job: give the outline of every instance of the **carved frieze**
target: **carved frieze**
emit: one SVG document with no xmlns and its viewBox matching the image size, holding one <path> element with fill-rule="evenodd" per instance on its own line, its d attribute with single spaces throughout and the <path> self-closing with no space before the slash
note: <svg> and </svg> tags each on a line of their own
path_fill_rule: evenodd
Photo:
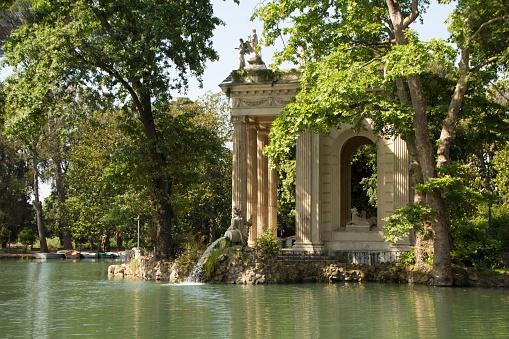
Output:
<svg viewBox="0 0 509 339">
<path fill-rule="evenodd" d="M 245 98 L 240 97 L 238 98 L 232 98 L 232 106 L 235 108 L 243 108 L 266 107 L 283 107 L 287 105 L 287 104 L 291 102 L 291 98 L 287 97 L 276 97 L 254 98 L 249 98 L 251 99 Z"/>
</svg>

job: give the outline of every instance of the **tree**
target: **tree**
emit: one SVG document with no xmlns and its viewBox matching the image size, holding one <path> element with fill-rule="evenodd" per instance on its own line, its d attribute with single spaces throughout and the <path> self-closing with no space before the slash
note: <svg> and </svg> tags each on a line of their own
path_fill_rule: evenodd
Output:
<svg viewBox="0 0 509 339">
<path fill-rule="evenodd" d="M 24 228 L 29 229 L 34 228 L 34 215 L 32 206 L 28 203 L 29 199 L 28 188 L 30 184 L 30 174 L 28 166 L 19 153 L 20 145 L 6 138 L 3 134 L 3 128 L 0 127 L 0 190 L 2 193 L 0 196 L 0 244 L 3 248 L 10 242 L 16 240 L 19 233 Z"/>
<path fill-rule="evenodd" d="M 175 182 L 175 213 L 178 223 L 179 230 L 182 235 L 193 235 L 195 242 L 199 243 L 202 238 L 214 241 L 218 233 L 224 233 L 231 223 L 231 179 L 232 153 L 228 145 L 232 140 L 232 126 L 229 120 L 229 106 L 224 97 L 221 93 L 212 94 L 208 93 L 195 102 L 180 99 L 173 102 L 164 117 L 161 125 L 166 126 L 164 134 L 170 156 L 176 156 L 173 162 L 181 164 L 174 174 Z M 200 239 L 196 236 L 202 235 Z"/>
<path fill-rule="evenodd" d="M 134 222 L 139 218 L 146 226 L 141 239 L 143 245 L 148 246 L 156 244 L 151 226 L 155 221 L 155 207 L 145 183 L 151 175 L 150 160 L 147 143 L 141 134 L 142 126 L 133 118 L 126 118 L 122 112 L 105 112 L 95 109 L 77 122 L 68 139 L 69 146 L 66 151 L 67 169 L 63 176 L 68 198 L 65 204 L 59 204 L 54 193 L 46 202 L 45 216 L 53 229 L 58 229 L 62 215 L 68 214 L 74 236 L 82 241 L 87 240 L 93 248 L 98 240 L 102 239 L 101 249 L 108 246 L 110 236 L 116 235 L 127 240 L 132 239 Z M 190 235 L 207 234 L 211 223 L 224 231 L 229 223 L 231 188 L 229 178 L 231 174 L 231 151 L 226 145 L 231 139 L 231 126 L 228 121 L 228 106 L 220 94 L 209 94 L 195 103 L 187 99 L 178 99 L 158 108 L 154 117 L 161 132 L 160 150 L 168 155 L 172 166 L 160 167 L 159 171 L 172 173 L 174 188 L 171 199 L 174 214 L 175 246 L 181 246 Z"/>
<path fill-rule="evenodd" d="M 28 228 L 25 228 L 21 230 L 22 231 L 18 234 L 18 238 L 19 242 L 27 247 L 30 245 L 32 247 L 37 238 L 35 234 L 32 229 Z"/>
<path fill-rule="evenodd" d="M 42 141 L 46 136 L 40 127 L 45 124 L 46 120 L 41 108 L 24 111 L 14 111 L 13 106 L 20 102 L 25 102 L 25 99 L 10 90 L 10 86 L 6 86 L 5 112 L 3 117 L 4 127 L 3 133 L 9 137 L 12 141 L 18 142 L 26 158 L 24 160 L 31 164 L 32 174 L 32 189 L 33 199 L 32 203 L 35 213 L 41 251 L 48 252 L 46 237 L 46 230 L 44 224 L 42 202 L 41 204 L 39 189 L 41 177 L 41 147 Z M 47 101 L 38 93 L 34 94 L 35 99 L 44 103 Z M 26 83 L 22 83 L 20 86 L 26 89 Z M 34 102 L 28 102 L 29 106 Z"/>
<path fill-rule="evenodd" d="M 217 60 L 217 55 L 211 46 L 212 30 L 222 22 L 213 15 L 210 1 L 121 1 L 109 2 L 84 0 L 68 1 L 34 0 L 33 5 L 34 19 L 14 32 L 5 46 L 7 64 L 16 67 L 15 73 L 20 82 L 25 81 L 31 84 L 32 89 L 17 87 L 13 90 L 30 97 L 33 91 L 49 92 L 58 87 L 84 86 L 113 96 L 118 109 L 122 109 L 127 117 L 136 118 L 143 128 L 141 132 L 146 141 L 150 158 L 149 166 L 151 175 L 148 179 L 154 204 L 157 208 L 156 237 L 156 253 L 161 258 L 174 257 L 171 222 L 173 217 L 171 201 L 173 179 L 170 173 L 158 171 L 160 167 L 166 168 L 170 165 L 167 154 L 160 151 L 161 133 L 155 123 L 154 103 L 167 101 L 171 96 L 171 91 L 186 89 L 188 75 L 200 78 L 203 72 L 205 60 Z"/>
<path fill-rule="evenodd" d="M 305 46 L 306 67 L 303 72 L 302 87 L 294 102 L 287 107 L 274 123 L 271 134 L 272 144 L 267 153 L 276 158 L 294 141 L 297 131 L 308 128 L 316 132 L 324 132 L 344 121 L 356 125 L 365 118 L 371 119 L 379 135 L 398 134 L 406 141 L 412 161 L 413 181 L 424 185 L 415 197 L 417 203 L 427 203 L 433 212 L 429 220 L 434 241 L 433 282 L 437 285 L 452 285 L 450 218 L 445 201 L 447 189 L 442 172 L 437 170 L 450 163 L 450 153 L 456 126 L 465 116 L 464 103 L 468 88 L 472 83 L 482 89 L 499 76 L 499 71 L 507 66 L 508 51 L 509 7 L 502 1 L 479 2 L 468 0 L 459 1 L 450 18 L 451 42 L 456 43 L 456 49 L 440 40 L 420 41 L 417 34 L 410 29 L 428 5 L 428 1 L 282 1 L 274 0 L 265 3 L 256 13 L 264 22 L 264 39 L 267 44 L 271 44 L 282 35 L 288 39 L 285 49 L 275 57 L 277 62 L 284 60 L 296 60 L 298 47 Z M 439 78 L 451 81 L 450 85 L 442 88 L 452 93 L 445 107 L 429 107 L 428 102 L 431 98 L 426 95 L 424 77 L 426 73 L 432 74 L 434 79 Z M 428 124 L 434 111 L 441 112 L 442 118 L 436 120 L 441 135 L 435 140 Z M 460 58 L 456 66 L 454 61 L 458 53 Z"/>
</svg>

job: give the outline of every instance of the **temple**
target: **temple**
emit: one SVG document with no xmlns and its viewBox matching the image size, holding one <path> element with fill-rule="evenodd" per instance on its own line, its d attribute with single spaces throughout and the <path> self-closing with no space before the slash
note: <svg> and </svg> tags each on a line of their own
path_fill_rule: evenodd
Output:
<svg viewBox="0 0 509 339">
<path fill-rule="evenodd" d="M 382 236 L 384 219 L 396 210 L 410 202 L 412 195 L 409 170 L 409 159 L 405 142 L 399 138 L 386 139 L 378 138 L 371 130 L 369 121 L 364 121 L 366 129 L 357 133 L 347 124 L 338 129 L 331 129 L 327 135 L 304 131 L 297 137 L 296 154 L 296 227 L 295 242 L 291 250 L 319 253 L 330 251 L 404 251 L 410 249 L 411 241 L 408 237 L 396 244 L 385 242 Z M 241 210 L 243 215 L 252 220 L 247 246 L 255 246 L 263 226 L 277 226 L 277 173 L 269 167 L 268 159 L 263 153 L 264 147 L 269 144 L 268 134 L 275 118 L 297 93 L 300 75 L 298 70 L 273 72 L 267 69 L 245 69 L 232 72 L 219 86 L 231 100 L 231 118 L 234 126 L 233 149 L 232 206 Z M 377 144 L 377 215 L 369 220 L 351 204 L 351 157 L 358 147 L 370 144 Z"/>
</svg>

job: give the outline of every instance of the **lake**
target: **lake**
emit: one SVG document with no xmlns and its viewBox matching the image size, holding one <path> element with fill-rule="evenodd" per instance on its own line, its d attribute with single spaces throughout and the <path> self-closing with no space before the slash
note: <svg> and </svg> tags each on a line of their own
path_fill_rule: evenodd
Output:
<svg viewBox="0 0 509 339">
<path fill-rule="evenodd" d="M 169 284 L 165 282 L 117 280 L 107 277 L 107 267 L 114 262 L 110 260 L 71 260 L 25 261 L 3 260 L 0 264 L 0 338 L 68 338 L 72 336 L 97 338 L 340 338 L 509 338 L 509 289 L 453 288 L 371 283 L 307 284 L 285 285 L 255 285 Z"/>
</svg>

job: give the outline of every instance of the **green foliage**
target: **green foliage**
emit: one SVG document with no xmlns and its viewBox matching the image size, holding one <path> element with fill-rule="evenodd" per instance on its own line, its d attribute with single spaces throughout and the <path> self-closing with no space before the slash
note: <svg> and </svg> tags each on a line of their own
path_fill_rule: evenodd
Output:
<svg viewBox="0 0 509 339">
<path fill-rule="evenodd" d="M 29 188 L 31 180 L 31 173 L 27 165 L 27 162 L 20 150 L 22 145 L 16 140 L 10 140 L 3 135 L 4 130 L 0 125 L 0 190 L 3 194 L 0 194 L 0 228 L 3 230 L 0 233 L 0 245 L 4 246 L 8 243 L 16 240 L 19 232 L 24 228 L 33 228 L 34 224 L 34 211 L 32 207 L 29 203 Z"/>
<path fill-rule="evenodd" d="M 502 249 L 507 252 L 509 249 L 509 204 L 495 204 L 490 208 L 486 208 L 481 209 L 479 213 L 484 219 L 488 225 L 488 232 L 491 237 L 500 241 Z M 491 218 L 489 217 L 491 212 Z"/>
<path fill-rule="evenodd" d="M 18 235 L 18 241 L 22 244 L 26 246 L 33 246 L 34 242 L 37 240 L 37 236 L 31 228 L 25 228 L 21 230 L 21 231 Z"/>
<path fill-rule="evenodd" d="M 509 145 L 507 145 L 498 152 L 493 160 L 493 168 L 497 173 L 496 177 L 493 181 L 493 183 L 497 188 L 500 195 L 505 203 L 509 203 Z"/>
<path fill-rule="evenodd" d="M 141 245 L 152 247 L 155 241 L 154 228 L 157 205 L 152 199 L 149 187 L 152 175 L 147 142 L 143 137 L 142 127 L 138 120 L 131 119 L 121 111 L 110 112 L 90 111 L 86 119 L 76 121 L 76 126 L 69 138 L 71 146 L 66 155 L 69 165 L 64 177 L 67 190 L 67 201 L 64 207 L 56 201 L 54 195 L 47 200 L 47 220 L 55 230 L 63 213 L 68 215 L 74 235 L 81 243 L 91 239 L 96 243 L 103 234 L 118 235 L 127 241 L 136 238 L 138 216 L 141 221 Z M 220 234 L 228 227 L 230 221 L 231 193 L 231 151 L 225 146 L 231 137 L 231 127 L 227 119 L 229 111 L 217 94 L 209 94 L 196 103 L 181 98 L 158 108 L 155 112 L 155 118 L 161 135 L 160 150 L 167 154 L 169 165 L 159 168 L 160 172 L 170 173 L 173 178 L 173 211 L 176 247 L 184 247 L 189 241 L 189 236 L 208 235 L 212 223 Z"/>
<path fill-rule="evenodd" d="M 397 262 L 402 265 L 407 267 L 415 265 L 415 255 L 414 251 L 409 251 L 401 254 L 398 258 Z"/>
<path fill-rule="evenodd" d="M 2 0 L 0 3 L 0 56 L 3 56 L 3 45 L 13 31 L 29 20 L 31 19 L 30 0 Z"/>
<path fill-rule="evenodd" d="M 406 31 L 406 37 L 408 40 L 408 44 L 400 45 L 396 45 L 384 56 L 383 60 L 386 66 L 386 77 L 393 80 L 406 76 L 413 76 L 422 74 L 427 70 L 429 62 L 429 56 L 427 46 L 419 41 L 415 32 L 408 30 L 410 31 Z"/>
<path fill-rule="evenodd" d="M 500 262 L 501 243 L 498 239 L 494 239 L 490 237 L 487 223 L 485 217 L 466 220 L 461 224 L 457 224 L 452 227 L 452 231 L 454 243 L 454 248 L 452 254 L 453 259 L 467 266 L 473 267 L 477 269 L 491 268 Z"/>
<path fill-rule="evenodd" d="M 366 215 L 369 217 L 376 215 L 377 199 L 377 148 L 375 144 L 360 146 L 352 156 L 351 164 L 352 168 L 351 173 L 351 205 L 356 207 L 358 211 L 366 211 Z"/>
<path fill-rule="evenodd" d="M 444 194 L 449 213 L 452 223 L 460 222 L 475 215 L 478 204 L 484 204 L 488 202 L 493 202 L 494 197 L 488 192 L 482 193 L 478 185 L 479 174 L 471 167 L 454 162 L 438 170 L 441 174 L 441 176 L 434 178 L 428 183 L 423 185 L 419 184 L 415 186 L 415 190 L 421 190 L 427 192 L 434 190 L 441 190 Z"/>
<path fill-rule="evenodd" d="M 271 257 L 276 256 L 281 248 L 281 244 L 279 240 L 276 235 L 277 228 L 273 227 L 269 227 L 263 226 L 263 232 L 258 236 L 257 243 L 257 247 L 262 253 L 266 254 Z"/>
<path fill-rule="evenodd" d="M 410 203 L 404 207 L 396 209 L 394 213 L 383 219 L 388 223 L 384 228 L 384 239 L 394 243 L 400 240 L 404 237 L 408 235 L 409 231 L 413 229 L 417 232 L 422 232 L 423 228 L 423 223 L 432 219 L 433 213 L 429 205 L 422 203 Z"/>
<path fill-rule="evenodd" d="M 231 125 L 228 118 L 229 110 L 217 95 L 208 95 L 196 103 L 179 99 L 172 103 L 168 108 L 165 114 L 157 117 L 163 136 L 164 143 L 160 145 L 167 150 L 168 158 L 171 165 L 168 169 L 174 179 L 173 188 L 173 204 L 177 228 L 181 233 L 204 234 L 209 234 L 211 228 L 216 230 L 216 235 L 224 233 L 230 224 L 231 212 L 231 151 L 226 144 L 231 141 Z"/>
<path fill-rule="evenodd" d="M 282 236 L 289 236 L 295 234 L 295 177 L 296 171 L 295 148 L 287 156 L 285 159 L 280 159 L 278 163 L 278 181 L 277 179 L 278 187 L 278 200 L 277 204 L 278 208 L 278 213 L 277 218 L 280 231 Z"/>
<path fill-rule="evenodd" d="M 211 43 L 214 28 L 223 23 L 213 13 L 211 1 L 119 1 L 108 3 L 84 0 L 68 1 L 34 0 L 32 4 L 33 18 L 12 33 L 4 46 L 6 63 L 15 70 L 10 82 L 9 101 L 12 113 L 7 126 L 12 135 L 30 136 L 31 145 L 48 120 L 49 113 L 66 116 L 69 122 L 77 117 L 66 109 L 66 104 L 76 99 L 67 97 L 59 103 L 54 98 L 66 93 L 79 93 L 86 92 L 90 111 L 102 105 L 102 110 L 108 113 L 122 111 L 132 132 L 137 130 L 138 142 L 111 154 L 121 158 L 131 150 L 141 162 L 134 162 L 134 167 L 122 167 L 129 162 L 110 162 L 103 179 L 96 189 L 107 181 L 117 190 L 121 185 L 113 186 L 121 176 L 107 174 L 120 173 L 125 180 L 132 168 L 142 167 L 144 175 L 135 179 L 132 186 L 120 200 L 128 201 L 140 192 L 137 201 L 151 202 L 152 214 L 156 216 L 155 231 L 157 255 L 163 257 L 173 256 L 172 230 L 174 179 L 171 174 L 178 173 L 179 162 L 172 163 L 168 156 L 185 150 L 177 148 L 168 153 L 168 143 L 173 140 L 164 140 L 163 127 L 155 122 L 164 111 L 153 112 L 171 100 L 173 92 L 187 89 L 189 76 L 195 76 L 200 82 L 206 60 L 216 60 L 218 56 Z M 93 218 L 83 222 L 97 226 L 112 225 L 122 211 L 110 208 L 112 201 L 101 202 L 97 194 L 89 207 L 84 194 L 74 210 L 80 215 L 85 208 L 93 212 Z M 114 211 L 104 221 L 98 217 L 105 211 Z M 192 157 L 183 151 L 181 155 L 188 162 Z M 183 141 L 180 137 L 175 143 Z"/>
</svg>

